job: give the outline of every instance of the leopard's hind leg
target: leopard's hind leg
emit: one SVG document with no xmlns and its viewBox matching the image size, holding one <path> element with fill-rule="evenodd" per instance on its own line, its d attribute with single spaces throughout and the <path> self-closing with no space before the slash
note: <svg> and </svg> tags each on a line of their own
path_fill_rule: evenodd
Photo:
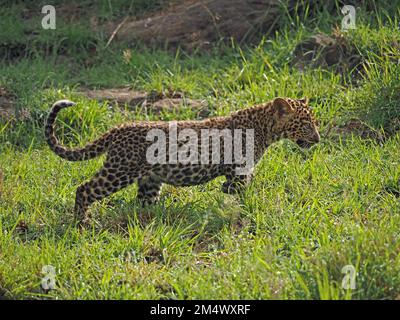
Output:
<svg viewBox="0 0 400 320">
<path fill-rule="evenodd" d="M 90 221 L 90 217 L 87 212 L 90 205 L 96 201 L 100 200 L 122 189 L 135 182 L 141 176 L 139 167 L 120 167 L 118 168 L 112 167 L 106 162 L 103 168 L 89 181 L 78 187 L 76 192 L 75 209 L 75 217 L 80 225 L 85 225 Z"/>
</svg>

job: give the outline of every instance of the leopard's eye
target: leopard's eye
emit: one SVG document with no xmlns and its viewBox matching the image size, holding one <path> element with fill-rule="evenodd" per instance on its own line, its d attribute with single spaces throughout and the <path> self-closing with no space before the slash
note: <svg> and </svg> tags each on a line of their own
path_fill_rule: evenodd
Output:
<svg viewBox="0 0 400 320">
<path fill-rule="evenodd" d="M 314 131 L 314 126 L 313 128 L 312 124 L 309 124 L 309 123 L 305 125 L 305 131 L 308 133 L 313 133 Z"/>
</svg>

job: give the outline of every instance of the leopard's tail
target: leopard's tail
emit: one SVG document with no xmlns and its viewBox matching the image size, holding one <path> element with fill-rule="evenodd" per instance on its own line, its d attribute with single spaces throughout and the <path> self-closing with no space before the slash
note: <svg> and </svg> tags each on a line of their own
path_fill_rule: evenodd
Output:
<svg viewBox="0 0 400 320">
<path fill-rule="evenodd" d="M 110 136 L 106 134 L 101 137 L 93 142 L 86 145 L 86 146 L 79 148 L 67 148 L 61 145 L 55 135 L 54 128 L 56 117 L 60 110 L 69 107 L 76 105 L 74 102 L 67 100 L 59 100 L 53 104 L 45 126 L 45 137 L 50 148 L 59 156 L 70 161 L 77 161 L 88 160 L 96 157 L 106 152 L 110 144 Z"/>
</svg>

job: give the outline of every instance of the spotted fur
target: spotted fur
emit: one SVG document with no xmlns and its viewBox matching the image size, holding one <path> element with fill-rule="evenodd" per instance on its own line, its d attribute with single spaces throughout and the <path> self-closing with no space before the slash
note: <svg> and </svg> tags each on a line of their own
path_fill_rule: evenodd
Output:
<svg viewBox="0 0 400 320">
<path fill-rule="evenodd" d="M 78 221 L 85 223 L 89 221 L 88 208 L 94 201 L 102 199 L 126 187 L 134 182 L 138 182 L 138 198 L 143 204 L 154 203 L 158 198 L 163 183 L 179 186 L 189 186 L 204 183 L 222 175 L 227 179 L 221 189 L 227 193 L 234 193 L 243 189 L 252 180 L 252 173 L 241 175 L 237 173 L 235 164 L 223 164 L 223 148 L 221 152 L 221 163 L 205 165 L 199 164 L 149 164 L 146 159 L 146 152 L 151 143 L 146 138 L 148 130 L 158 128 L 168 133 L 169 127 L 168 122 L 158 121 L 138 121 L 122 125 L 111 129 L 98 139 L 82 148 L 67 148 L 61 145 L 54 134 L 54 126 L 57 114 L 63 108 L 74 106 L 73 102 L 66 100 L 61 100 L 54 103 L 48 117 L 45 129 L 45 134 L 48 145 L 55 153 L 66 160 L 75 161 L 88 160 L 105 153 L 107 154 L 103 167 L 87 182 L 78 187 L 76 192 L 75 211 Z M 255 163 L 259 161 L 269 145 L 283 138 L 289 139 L 297 143 L 300 147 L 308 148 L 320 140 L 316 121 L 308 105 L 307 99 L 276 98 L 272 101 L 233 113 L 229 116 L 211 118 L 199 121 L 177 121 L 178 131 L 187 128 L 193 129 L 200 133 L 200 129 L 254 129 Z"/>
</svg>

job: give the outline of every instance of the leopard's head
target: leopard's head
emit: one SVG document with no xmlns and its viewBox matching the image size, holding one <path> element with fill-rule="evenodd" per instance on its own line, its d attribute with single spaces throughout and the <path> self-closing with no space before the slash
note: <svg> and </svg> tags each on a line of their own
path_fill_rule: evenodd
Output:
<svg viewBox="0 0 400 320">
<path fill-rule="evenodd" d="M 308 98 L 299 99 L 281 98 L 276 98 L 273 103 L 282 138 L 287 138 L 298 144 L 302 148 L 309 148 L 320 141 L 320 138 L 317 121 L 313 115 L 311 109 L 308 105 Z"/>
</svg>

